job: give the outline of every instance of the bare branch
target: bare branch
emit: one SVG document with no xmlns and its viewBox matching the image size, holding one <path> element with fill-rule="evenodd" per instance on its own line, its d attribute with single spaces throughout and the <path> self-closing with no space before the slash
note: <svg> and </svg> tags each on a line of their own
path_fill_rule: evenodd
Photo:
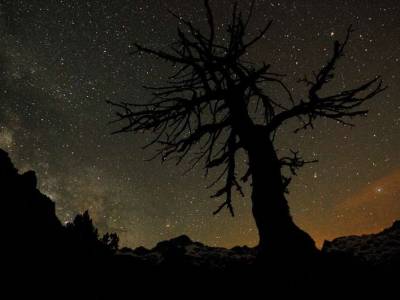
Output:
<svg viewBox="0 0 400 300">
<path fill-rule="evenodd" d="M 215 30 L 214 19 L 212 11 L 209 4 L 209 0 L 204 0 L 204 4 L 207 12 L 207 18 L 209 26 L 210 31 L 209 44 L 209 49 L 212 49 L 214 41 L 215 34 Z"/>
<path fill-rule="evenodd" d="M 216 211 L 214 211 L 214 215 L 219 213 L 224 207 L 228 208 L 233 218 L 234 212 L 232 204 L 232 187 L 236 187 L 237 190 L 243 197 L 244 195 L 241 187 L 236 179 L 235 168 L 236 167 L 235 156 L 236 151 L 234 150 L 237 146 L 236 139 L 236 134 L 232 130 L 228 142 L 228 157 L 226 183 L 224 187 L 219 190 L 211 197 L 214 198 L 219 197 L 226 194 L 226 200 L 220 205 Z"/>
<path fill-rule="evenodd" d="M 360 108 L 366 101 L 383 92 L 386 88 L 379 76 L 355 88 L 338 92 L 327 96 L 320 96 L 319 93 L 334 77 L 334 72 L 337 62 L 344 54 L 344 49 L 348 42 L 352 30 L 350 26 L 347 32 L 344 42 L 335 41 L 334 46 L 333 54 L 325 66 L 318 72 L 314 74 L 314 81 L 310 80 L 306 77 L 300 81 L 305 83 L 309 88 L 308 97 L 308 101 L 301 100 L 298 104 L 294 105 L 291 109 L 285 110 L 273 117 L 267 127 L 269 132 L 273 132 L 286 121 L 295 117 L 300 119 L 303 125 L 295 130 L 295 132 L 309 128 L 313 128 L 313 121 L 320 117 L 332 119 L 344 125 L 353 126 L 351 122 L 345 120 L 358 116 L 363 116 L 369 111 Z"/>
<path fill-rule="evenodd" d="M 280 161 L 281 167 L 288 167 L 292 175 L 297 175 L 297 170 L 307 164 L 314 163 L 318 162 L 318 160 L 314 160 L 308 161 L 304 160 L 298 155 L 298 151 L 289 150 L 291 151 L 292 156 L 281 157 Z"/>
<path fill-rule="evenodd" d="M 271 65 L 265 63 L 257 65 L 247 61 L 247 53 L 250 48 L 263 38 L 273 23 L 269 21 L 262 30 L 249 39 L 247 29 L 253 13 L 255 0 L 251 1 L 248 17 L 244 21 L 235 3 L 233 7 L 231 23 L 227 25 L 227 36 L 221 41 L 217 38 L 215 21 L 209 0 L 204 0 L 204 4 L 209 31 L 205 34 L 191 23 L 173 12 L 169 12 L 179 21 L 176 40 L 171 44 L 168 50 L 153 49 L 136 43 L 134 54 L 148 55 L 172 64 L 175 70 L 164 85 L 143 87 L 152 94 L 152 99 L 145 103 L 107 102 L 116 108 L 116 119 L 112 122 L 122 124 L 114 133 L 132 132 L 141 133 L 151 133 L 153 137 L 144 147 L 156 147 L 155 155 L 149 159 L 161 158 L 162 162 L 173 160 L 178 164 L 191 154 L 189 171 L 200 162 L 204 163 L 205 175 L 214 168 L 223 170 L 210 187 L 223 181 L 223 186 L 212 196 L 217 198 L 225 196 L 225 200 L 213 214 L 219 213 L 225 207 L 233 215 L 232 195 L 235 190 L 243 196 L 243 192 L 236 173 L 237 168 L 236 153 L 242 148 L 249 159 L 250 148 L 258 146 L 258 140 L 254 141 L 254 136 L 267 140 L 273 150 L 274 138 L 278 128 L 288 120 L 295 118 L 301 123 L 295 132 L 313 127 L 316 118 L 328 118 L 350 127 L 352 117 L 365 115 L 368 111 L 360 106 L 386 89 L 379 77 L 372 79 L 361 85 L 351 89 L 339 91 L 322 97 L 323 88 L 334 79 L 334 73 L 337 63 L 343 56 L 352 31 L 350 26 L 343 42 L 335 41 L 332 55 L 324 66 L 310 78 L 305 77 L 301 81 L 308 87 L 308 94 L 301 99 L 295 99 L 291 89 L 284 81 L 285 75 L 271 71 Z M 306 164 L 316 161 L 306 161 L 299 157 L 297 152 L 291 151 L 292 156 L 273 159 L 276 168 L 288 168 L 292 175 L 296 175 L 297 170 Z M 241 181 L 247 182 L 250 177 L 254 180 L 254 171 L 249 167 Z M 282 184 L 286 189 L 292 178 L 282 176 Z M 283 97 L 276 99 L 273 95 L 282 93 Z"/>
</svg>

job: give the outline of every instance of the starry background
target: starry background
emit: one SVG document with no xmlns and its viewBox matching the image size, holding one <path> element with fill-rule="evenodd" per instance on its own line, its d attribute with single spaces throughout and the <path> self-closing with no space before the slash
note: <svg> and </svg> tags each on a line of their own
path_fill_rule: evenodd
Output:
<svg viewBox="0 0 400 300">
<path fill-rule="evenodd" d="M 170 67 L 152 59 L 130 55 L 134 41 L 156 48 L 164 48 L 174 39 L 177 21 L 166 12 L 168 7 L 205 29 L 203 1 L 153 0 L 124 0 L 102 1 L 58 0 L 53 1 L 25 0 L 0 0 L 0 147 L 8 151 L 21 172 L 32 169 L 37 172 L 41 190 L 56 201 L 58 216 L 64 221 L 70 221 L 76 213 L 88 209 L 101 231 L 116 231 L 120 236 L 122 244 L 132 247 L 143 245 L 150 247 L 160 240 L 185 233 L 194 239 L 211 245 L 230 246 L 257 243 L 257 233 L 250 213 L 249 190 L 246 198 L 235 199 L 237 216 L 232 219 L 226 211 L 215 217 L 212 212 L 220 202 L 209 198 L 212 191 L 204 189 L 208 182 L 200 168 L 182 177 L 187 166 L 161 165 L 159 161 L 145 162 L 151 153 L 140 148 L 149 137 L 141 135 L 109 135 L 113 128 L 107 123 L 114 118 L 112 110 L 104 101 L 135 101 L 149 96 L 140 86 L 161 81 L 170 73 Z M 369 117 L 355 120 L 356 128 L 347 128 L 323 120 L 317 123 L 316 129 L 294 135 L 289 129 L 280 131 L 278 147 L 299 149 L 305 158 L 317 158 L 320 162 L 302 169 L 292 183 L 288 197 L 295 220 L 319 242 L 341 235 L 375 232 L 389 225 L 400 216 L 400 17 L 400 4 L 397 0 L 297 1 L 258 1 L 250 28 L 255 32 L 271 19 L 275 21 L 267 36 L 249 53 L 252 61 L 272 63 L 274 70 L 288 74 L 287 80 L 299 94 L 302 90 L 295 81 L 321 66 L 331 51 L 333 39 L 342 38 L 348 25 L 353 24 L 355 31 L 332 88 L 348 87 L 380 74 L 390 88 L 368 104 L 370 111 Z M 211 1 L 220 34 L 229 18 L 232 0 Z M 240 8 L 246 12 L 249 1 L 239 1 Z"/>
</svg>

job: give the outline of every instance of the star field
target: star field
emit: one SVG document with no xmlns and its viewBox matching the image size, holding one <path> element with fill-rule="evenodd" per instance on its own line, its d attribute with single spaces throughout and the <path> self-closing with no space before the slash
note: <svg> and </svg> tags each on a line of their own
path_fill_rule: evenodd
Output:
<svg viewBox="0 0 400 300">
<path fill-rule="evenodd" d="M 88 209 L 101 231 L 115 231 L 120 235 L 122 244 L 133 247 L 141 245 L 150 246 L 161 240 L 185 233 L 194 239 L 211 245 L 230 246 L 241 244 L 255 245 L 257 234 L 250 212 L 249 189 L 245 198 L 234 198 L 237 215 L 234 219 L 226 212 L 214 217 L 211 212 L 221 203 L 209 197 L 213 191 L 204 189 L 209 183 L 200 167 L 182 177 L 188 165 L 161 164 L 157 161 L 145 161 L 153 152 L 140 149 L 150 137 L 145 135 L 111 135 L 113 110 L 105 101 L 145 101 L 150 97 L 141 85 L 161 82 L 171 73 L 171 66 L 147 57 L 130 55 L 135 41 L 153 48 L 164 48 L 173 40 L 176 33 L 176 20 L 166 12 L 168 8 L 192 21 L 201 28 L 207 29 L 202 1 L 154 0 L 77 1 L 0 0 L 0 146 L 9 152 L 21 172 L 33 168 L 38 174 L 41 190 L 56 201 L 58 215 L 64 221 L 71 220 L 76 213 Z M 279 149 L 297 149 L 305 158 L 318 159 L 319 163 L 305 166 L 290 186 L 289 203 L 296 221 L 318 241 L 340 235 L 375 231 L 387 226 L 400 215 L 400 18 L 400 4 L 397 0 L 297 1 L 267 1 L 257 0 L 251 27 L 255 32 L 272 19 L 273 25 L 265 37 L 249 54 L 250 61 L 271 63 L 273 70 L 287 74 L 286 82 L 293 87 L 293 93 L 299 97 L 305 92 L 297 80 L 324 64 L 331 51 L 334 39 L 343 39 L 347 27 L 352 24 L 355 29 L 344 58 L 338 68 L 332 89 L 354 86 L 379 74 L 390 88 L 366 105 L 371 111 L 366 118 L 354 119 L 355 127 L 350 128 L 324 120 L 317 122 L 315 129 L 293 134 L 291 123 L 279 134 Z M 218 37 L 222 38 L 230 16 L 232 1 L 216 0 L 210 2 L 215 11 Z M 239 1 L 239 6 L 245 13 L 248 9 L 248 1 Z"/>
</svg>

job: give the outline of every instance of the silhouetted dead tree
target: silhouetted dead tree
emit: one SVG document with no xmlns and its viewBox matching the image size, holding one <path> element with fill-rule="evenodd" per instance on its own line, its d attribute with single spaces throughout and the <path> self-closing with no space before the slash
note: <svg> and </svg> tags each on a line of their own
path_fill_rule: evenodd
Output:
<svg viewBox="0 0 400 300">
<path fill-rule="evenodd" d="M 272 72 L 269 64 L 257 65 L 247 62 L 248 50 L 264 37 L 271 25 L 271 21 L 252 38 L 248 38 L 247 30 L 251 14 L 245 20 L 234 4 L 231 22 L 227 29 L 227 37 L 222 43 L 216 36 L 215 21 L 208 1 L 204 0 L 210 32 L 205 34 L 188 21 L 172 13 L 186 29 L 178 28 L 177 41 L 170 46 L 169 51 L 157 50 L 135 43 L 136 51 L 142 55 L 149 55 L 172 64 L 177 70 L 163 86 L 144 87 L 153 93 L 153 100 L 146 104 L 124 103 L 110 103 L 117 107 L 117 122 L 127 122 L 118 132 L 152 132 L 156 137 L 146 146 L 159 145 L 156 156 L 165 160 L 173 158 L 179 162 L 192 152 L 192 166 L 204 160 L 206 171 L 213 168 L 221 168 L 222 173 L 212 185 L 224 179 L 224 184 L 212 197 L 226 196 L 225 200 L 214 213 L 220 212 L 225 206 L 233 216 L 232 193 L 235 189 L 243 195 L 241 183 L 252 177 L 252 204 L 254 217 L 258 228 L 261 248 L 281 250 L 296 247 L 311 251 L 315 249 L 313 240 L 295 225 L 290 214 L 284 192 L 291 179 L 283 175 L 286 167 L 293 174 L 307 162 L 294 151 L 287 157 L 278 157 L 274 144 L 274 137 L 278 129 L 288 120 L 296 118 L 300 124 L 296 132 L 313 127 L 316 118 L 327 118 L 351 126 L 351 118 L 364 115 L 368 112 L 360 106 L 384 90 L 381 80 L 377 77 L 357 87 L 322 96 L 321 93 L 326 85 L 332 81 L 336 64 L 343 55 L 351 33 L 350 27 L 343 42 L 335 41 L 332 55 L 322 69 L 313 73 L 313 77 L 301 79 L 308 88 L 308 94 L 303 99 L 296 99 L 283 80 L 285 75 Z M 237 177 L 237 152 L 243 149 L 248 159 L 248 170 L 241 179 Z M 274 99 L 271 92 L 275 88 L 282 90 L 285 96 L 281 99 Z M 201 151 L 193 151 L 195 147 Z"/>
</svg>

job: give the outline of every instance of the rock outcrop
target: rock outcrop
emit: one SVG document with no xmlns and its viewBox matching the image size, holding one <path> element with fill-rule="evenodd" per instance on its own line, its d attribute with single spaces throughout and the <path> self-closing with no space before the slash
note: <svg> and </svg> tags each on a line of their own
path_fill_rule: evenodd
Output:
<svg viewBox="0 0 400 300">
<path fill-rule="evenodd" d="M 19 174 L 17 169 L 15 168 L 6 152 L 0 149 L 0 191 L 2 218 L 6 225 L 6 234 L 9 245 L 8 250 L 13 252 L 24 251 L 21 249 L 30 249 L 26 252 L 34 256 L 41 254 L 51 254 L 59 248 L 63 233 L 63 227 L 55 213 L 55 203 L 49 198 L 37 189 L 37 180 L 34 171 L 29 171 L 23 174 Z"/>
<path fill-rule="evenodd" d="M 396 268 L 400 268 L 400 220 L 394 222 L 392 226 L 379 233 L 366 235 L 341 237 L 337 238 L 332 241 L 325 241 L 322 249 L 325 253 L 332 254 L 343 254 L 350 255 L 364 263 L 374 267 L 387 268 L 395 269 Z"/>
<path fill-rule="evenodd" d="M 87 212 L 77 216 L 73 222 L 64 226 L 56 215 L 54 202 L 48 197 L 39 191 L 37 187 L 37 180 L 35 172 L 31 171 L 21 174 L 16 169 L 7 153 L 0 149 L 0 201 L 2 216 L 2 221 L 5 229 L 3 239 L 6 244 L 6 254 L 17 264 L 24 265 L 36 262 L 52 264 L 56 262 L 77 260 L 106 255 L 113 253 L 117 249 L 118 239 L 115 234 L 107 234 L 100 238 Z"/>
<path fill-rule="evenodd" d="M 183 267 L 192 267 L 205 270 L 217 270 L 222 271 L 237 268 L 241 268 L 252 265 L 255 261 L 257 253 L 256 248 L 250 248 L 246 246 L 229 249 L 218 247 L 213 247 L 207 246 L 199 242 L 193 242 L 186 234 L 169 240 L 160 242 L 152 249 L 147 249 L 143 247 L 139 247 L 133 250 L 128 248 L 124 248 L 117 252 L 118 255 L 130 256 L 136 260 L 141 261 L 152 266 L 164 266 L 173 265 Z"/>
</svg>

